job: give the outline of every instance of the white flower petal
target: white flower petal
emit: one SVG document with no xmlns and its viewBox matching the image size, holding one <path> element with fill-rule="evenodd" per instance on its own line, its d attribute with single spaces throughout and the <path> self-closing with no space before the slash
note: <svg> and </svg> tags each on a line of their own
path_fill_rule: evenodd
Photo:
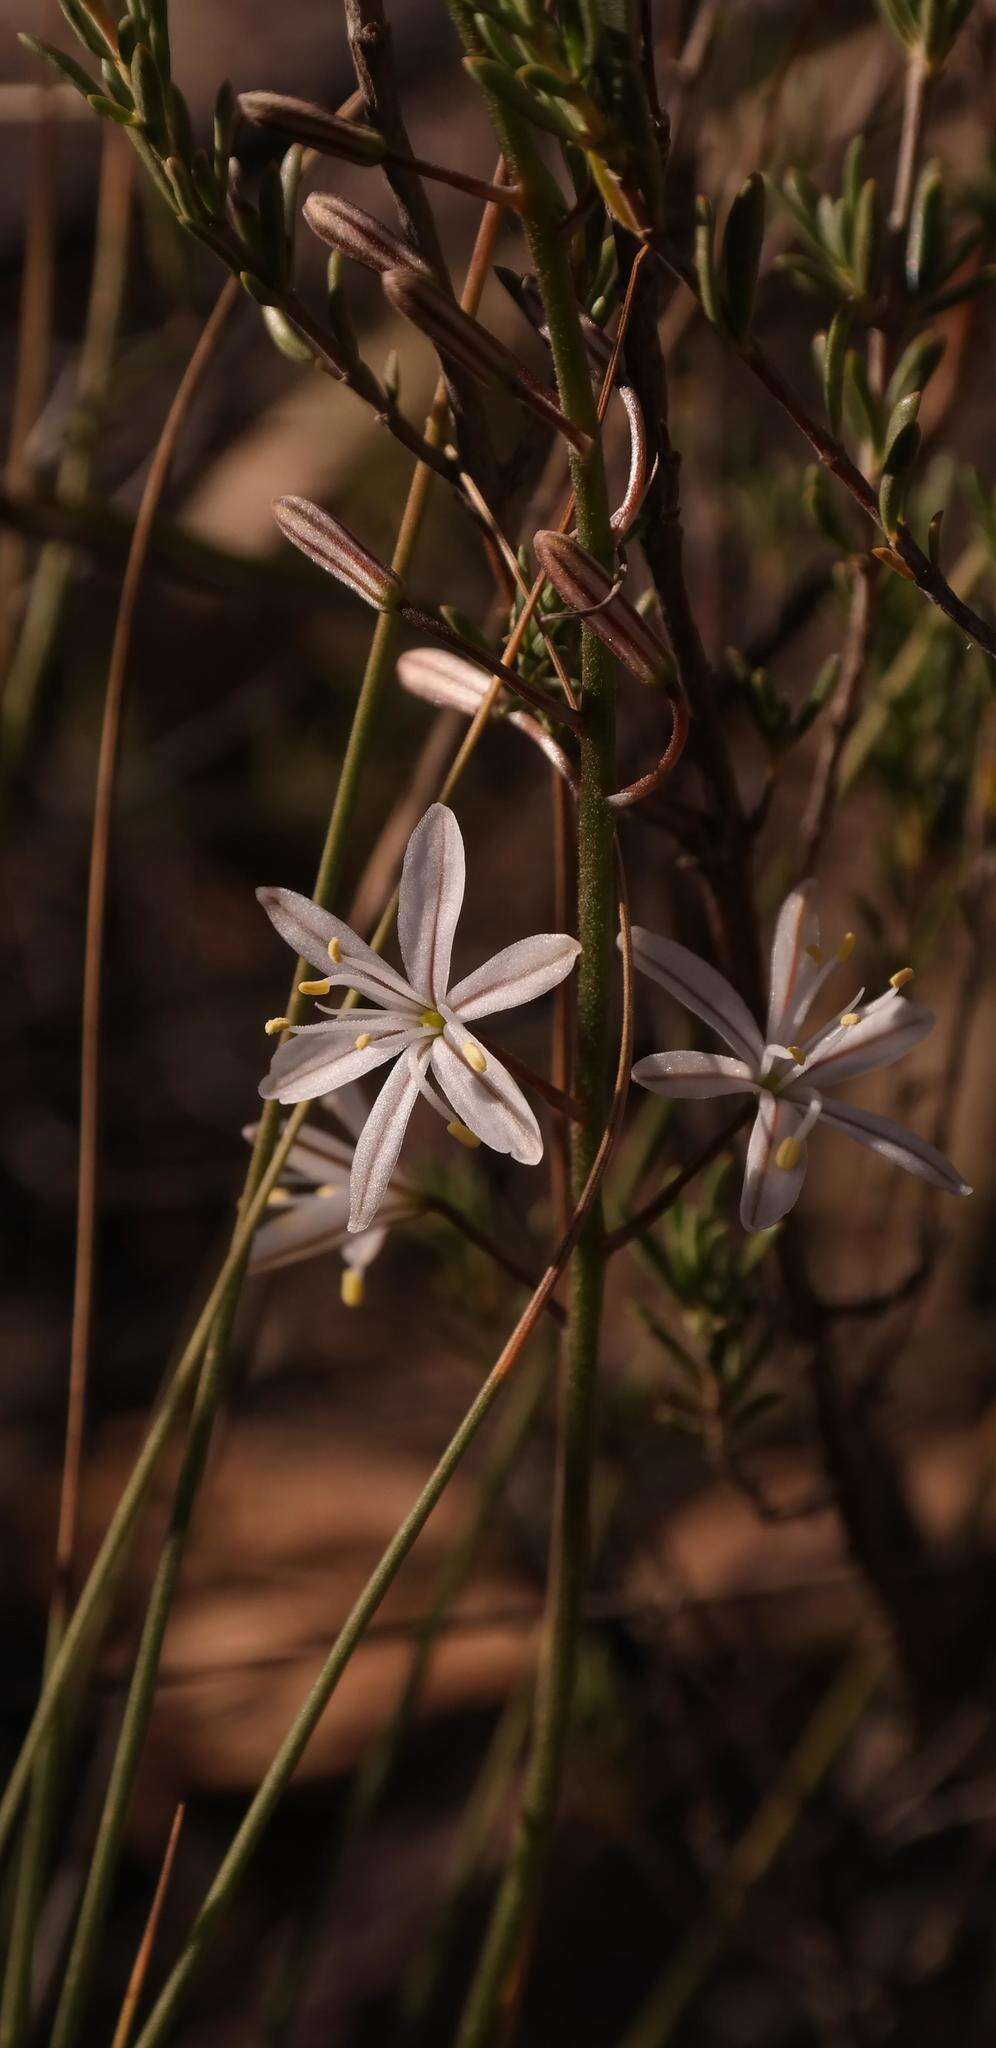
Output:
<svg viewBox="0 0 996 2048">
<path fill-rule="evenodd" d="M 480 1073 L 470 1066 L 459 1047 L 468 1042 L 477 1046 L 477 1041 L 456 1027 L 455 1044 L 449 1041 L 453 1027 L 447 1026 L 447 1033 L 434 1038 L 430 1060 L 437 1078 L 457 1115 L 484 1144 L 501 1153 L 508 1153 L 521 1164 L 534 1165 L 542 1158 L 543 1144 L 537 1121 L 524 1095 L 493 1053 L 484 1053 L 486 1068 Z"/>
<path fill-rule="evenodd" d="M 768 1041 L 794 1041 L 817 972 L 819 963 L 813 960 L 806 948 L 819 946 L 820 930 L 818 917 L 811 907 L 812 882 L 805 882 L 789 894 L 779 912 L 772 948 L 770 994 L 767 1029 Z"/>
<path fill-rule="evenodd" d="M 370 1107 L 368 1097 L 357 1082 L 344 1087 L 333 1095 L 325 1106 L 348 1133 L 354 1144 L 362 1130 Z M 328 1144 L 341 1142 L 328 1137 Z M 349 1013 L 355 1017 L 355 1010 Z M 352 1150 L 350 1145 L 349 1150 L 350 1159 Z M 327 1135 L 323 1133 L 323 1141 Z"/>
<path fill-rule="evenodd" d="M 794 1205 L 802 1189 L 806 1172 L 806 1145 L 803 1141 L 797 1165 L 787 1168 L 776 1165 L 776 1154 L 785 1139 L 794 1136 L 803 1120 L 805 1111 L 787 1100 L 762 1093 L 748 1146 L 741 1202 L 741 1221 L 747 1231 L 754 1232 L 768 1228 L 782 1219 Z"/>
<path fill-rule="evenodd" d="M 349 1205 L 348 1183 L 328 1197 L 313 1194 L 269 1212 L 254 1237 L 249 1262 L 249 1271 L 254 1274 L 269 1272 L 291 1263 L 334 1250 L 346 1240 Z"/>
<path fill-rule="evenodd" d="M 821 1120 L 867 1146 L 888 1160 L 945 1191 L 957 1195 L 969 1195 L 972 1190 L 948 1160 L 934 1147 L 921 1137 L 890 1118 L 833 1101 L 824 1103 Z"/>
<path fill-rule="evenodd" d="M 448 650 L 426 647 L 407 651 L 397 661 L 397 674 L 402 685 L 409 693 L 440 708 L 454 709 L 468 717 L 474 717 L 490 687 L 487 676 L 470 662 Z"/>
<path fill-rule="evenodd" d="M 688 1009 L 698 1016 L 725 1040 L 739 1058 L 746 1060 L 756 1071 L 763 1056 L 764 1044 L 758 1027 L 742 999 L 722 975 L 685 947 L 640 927 L 633 927 L 632 936 L 634 965 L 666 988 Z"/>
<path fill-rule="evenodd" d="M 465 884 L 465 856 L 462 836 L 454 813 L 442 804 L 433 804 L 412 833 L 405 855 L 399 896 L 398 929 L 402 956 L 413 987 L 422 995 L 436 1003 L 446 996 L 453 940 L 463 900 Z"/>
<path fill-rule="evenodd" d="M 386 1206 L 379 1211 L 382 1222 L 372 1228 L 353 1235 L 348 1235 L 342 1247 L 342 1256 L 345 1264 L 356 1271 L 365 1271 L 380 1253 L 387 1238 L 389 1223 L 398 1220 L 406 1212 L 400 1211 L 394 1216 Z"/>
<path fill-rule="evenodd" d="M 581 950 L 579 942 L 567 934 L 537 934 L 513 943 L 484 963 L 450 991 L 447 1000 L 451 1009 L 466 1020 L 517 1007 L 534 1000 L 563 981 L 571 971 Z"/>
<path fill-rule="evenodd" d="M 415 1001 L 414 993 L 402 976 L 381 959 L 343 922 L 302 895 L 288 889 L 263 887 L 256 890 L 257 897 L 279 933 L 299 956 L 305 959 L 335 985 L 355 987 L 380 1002 Z M 338 941 L 343 957 L 342 967 L 337 970 L 328 953 L 329 942 Z M 346 970 L 351 964 L 359 970 L 360 978 L 356 979 Z"/>
<path fill-rule="evenodd" d="M 365 1231 L 372 1222 L 387 1192 L 419 1090 L 416 1059 L 409 1056 L 399 1061 L 387 1078 L 373 1104 L 355 1150 L 351 1179 L 351 1200 L 348 1228 L 353 1233 Z"/>
<path fill-rule="evenodd" d="M 666 1097 L 681 1099 L 701 1098 L 733 1094 L 756 1087 L 751 1069 L 743 1062 L 723 1055 L 676 1050 L 647 1056 L 635 1064 L 632 1070 L 632 1078 L 650 1091 Z"/>
<path fill-rule="evenodd" d="M 398 1056 L 416 1041 L 417 1034 L 400 1028 L 394 1019 L 390 1028 L 372 1038 L 370 1045 L 360 1048 L 335 1025 L 302 1026 L 278 1050 L 258 1090 L 264 1100 L 273 1099 L 288 1104 L 321 1096 Z"/>
<path fill-rule="evenodd" d="M 909 1001 L 898 992 L 890 991 L 888 998 L 878 999 L 861 1015 L 857 1024 L 838 1028 L 818 1045 L 797 1077 L 797 1081 L 814 1081 L 822 1090 L 899 1060 L 931 1031 L 935 1022 L 934 1014 L 923 1005 Z"/>
<path fill-rule="evenodd" d="M 302 1135 L 296 1139 L 284 1163 L 283 1171 L 315 1185 L 341 1181 L 345 1187 L 351 1166 L 353 1146 L 316 1126 L 308 1126 Z M 254 1143 L 260 1127 L 254 1124 L 243 1127 L 243 1135 L 249 1143 Z"/>
</svg>

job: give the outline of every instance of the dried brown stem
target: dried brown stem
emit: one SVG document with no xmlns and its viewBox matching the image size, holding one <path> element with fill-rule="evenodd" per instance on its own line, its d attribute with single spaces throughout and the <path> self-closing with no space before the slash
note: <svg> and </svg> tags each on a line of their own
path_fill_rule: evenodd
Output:
<svg viewBox="0 0 996 2048">
<path fill-rule="evenodd" d="M 181 1802 L 176 1809 L 148 1918 L 129 1980 L 111 2048 L 127 2048 L 139 2002 L 148 1972 L 175 1860 L 186 1809 Z"/>
</svg>

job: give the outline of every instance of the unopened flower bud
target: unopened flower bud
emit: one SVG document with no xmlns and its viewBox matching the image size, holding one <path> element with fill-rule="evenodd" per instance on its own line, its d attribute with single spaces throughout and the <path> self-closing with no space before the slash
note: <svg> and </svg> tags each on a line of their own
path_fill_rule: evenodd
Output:
<svg viewBox="0 0 996 2048">
<path fill-rule="evenodd" d="M 420 648 L 406 652 L 399 657 L 396 670 L 402 686 L 411 694 L 439 708 L 453 709 L 471 718 L 475 715 L 489 688 L 486 676 L 461 657 L 442 649 Z"/>
<path fill-rule="evenodd" d="M 572 537 L 542 530 L 534 536 L 534 546 L 542 571 L 568 608 L 584 616 L 586 625 L 607 645 L 625 667 L 642 682 L 653 685 L 668 677 L 671 666 L 667 650 L 648 624 L 614 585 L 611 575 Z"/>
<path fill-rule="evenodd" d="M 427 267 L 402 239 L 361 208 L 334 194 L 313 193 L 306 199 L 303 209 L 304 217 L 317 236 L 333 249 L 382 273 L 395 269 L 408 269 L 429 275 Z"/>
<path fill-rule="evenodd" d="M 564 416 L 553 394 L 538 385 L 512 351 L 460 307 L 432 278 L 402 268 L 384 272 L 382 286 L 391 303 L 427 335 L 438 351 L 484 382 L 513 391 L 520 401 L 561 432 L 581 454 L 588 454 L 591 438 Z"/>
<path fill-rule="evenodd" d="M 239 107 L 247 118 L 261 125 L 278 129 L 283 134 L 308 145 L 317 151 L 357 164 L 377 164 L 383 160 L 387 152 L 386 140 L 376 130 L 342 118 L 317 105 L 291 96 L 265 91 L 251 91 L 239 95 Z"/>
<path fill-rule="evenodd" d="M 403 594 L 400 579 L 388 568 L 371 555 L 351 533 L 327 512 L 305 499 L 289 496 L 276 500 L 273 509 L 277 523 L 288 539 L 314 562 L 352 590 L 367 603 L 379 611 L 393 611 Z"/>
</svg>

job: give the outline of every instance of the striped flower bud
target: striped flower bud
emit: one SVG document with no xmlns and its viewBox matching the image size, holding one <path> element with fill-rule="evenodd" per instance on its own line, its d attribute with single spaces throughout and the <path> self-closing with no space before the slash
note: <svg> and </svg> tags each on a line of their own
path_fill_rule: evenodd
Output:
<svg viewBox="0 0 996 2048">
<path fill-rule="evenodd" d="M 306 221 L 319 238 L 337 252 L 354 259 L 383 274 L 396 269 L 417 271 L 428 276 L 428 268 L 419 256 L 379 221 L 359 207 L 333 194 L 315 193 L 306 198 L 303 210 Z"/>
<path fill-rule="evenodd" d="M 338 116 L 317 105 L 286 95 L 265 91 L 251 91 L 239 95 L 239 105 L 244 115 L 257 124 L 277 129 L 283 134 L 308 145 L 317 151 L 352 163 L 367 165 L 381 163 L 387 152 L 386 140 L 376 130 Z"/>
<path fill-rule="evenodd" d="M 287 496 L 275 501 L 273 509 L 278 526 L 290 541 L 321 568 L 335 577 L 371 606 L 381 612 L 395 609 L 403 594 L 402 584 L 394 572 L 374 558 L 348 530 L 323 509 L 302 498 Z"/>
<path fill-rule="evenodd" d="M 484 382 L 512 391 L 522 403 L 562 433 L 581 455 L 588 454 L 591 444 L 589 436 L 564 417 L 553 394 L 536 384 L 514 353 L 464 311 L 434 280 L 405 268 L 385 271 L 381 285 L 392 304 L 427 335 L 439 352 Z"/>
<path fill-rule="evenodd" d="M 534 547 L 543 573 L 569 609 L 583 616 L 587 625 L 633 675 L 646 684 L 655 684 L 668 678 L 671 666 L 666 648 L 648 624 L 614 585 L 611 575 L 572 537 L 550 531 L 539 531 L 534 537 Z"/>
</svg>

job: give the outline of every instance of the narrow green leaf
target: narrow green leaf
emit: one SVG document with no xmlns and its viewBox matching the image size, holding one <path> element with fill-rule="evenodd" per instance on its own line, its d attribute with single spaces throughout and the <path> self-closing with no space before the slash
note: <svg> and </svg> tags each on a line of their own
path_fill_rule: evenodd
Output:
<svg viewBox="0 0 996 2048">
<path fill-rule="evenodd" d="M 822 368 L 824 402 L 831 431 L 835 438 L 839 437 L 841 421 L 845 362 L 852 317 L 850 308 L 846 304 L 839 307 L 833 318 L 825 339 Z"/>
<path fill-rule="evenodd" d="M 911 391 L 922 392 L 937 368 L 944 354 L 946 345 L 942 336 L 928 332 L 918 336 L 909 344 L 896 365 L 886 391 L 886 406 L 893 409 Z"/>
<path fill-rule="evenodd" d="M 711 202 L 702 194 L 696 200 L 694 246 L 694 259 L 703 309 L 711 323 L 721 328 L 724 324 L 723 308 L 718 289 L 715 269 L 713 232 L 714 222 Z"/>
<path fill-rule="evenodd" d="M 765 229 L 766 201 L 764 179 L 756 171 L 746 180 L 732 203 L 724 229 L 721 254 L 722 290 L 727 322 L 732 333 L 740 340 L 748 332 L 752 316 Z"/>
<path fill-rule="evenodd" d="M 94 90 L 94 81 L 75 59 L 36 37 L 26 33 L 20 33 L 18 39 L 31 53 L 42 58 L 57 68 L 64 77 L 86 98 L 90 98 Z"/>
<path fill-rule="evenodd" d="M 877 185 L 875 179 L 869 178 L 864 182 L 856 204 L 850 263 L 851 270 L 859 295 L 864 298 L 869 297 L 874 290 L 880 235 Z"/>
<path fill-rule="evenodd" d="M 912 468 L 918 456 L 921 444 L 920 430 L 915 421 L 911 421 L 904 427 L 891 446 L 881 476 L 879 490 L 879 508 L 883 526 L 890 539 L 894 539 L 901 521 L 904 502 Z"/>
<path fill-rule="evenodd" d="M 924 166 L 916 187 L 905 251 L 905 273 L 908 290 L 914 296 L 922 295 L 939 283 L 944 256 L 945 233 L 943 176 L 940 164 L 935 159 Z"/>
</svg>

